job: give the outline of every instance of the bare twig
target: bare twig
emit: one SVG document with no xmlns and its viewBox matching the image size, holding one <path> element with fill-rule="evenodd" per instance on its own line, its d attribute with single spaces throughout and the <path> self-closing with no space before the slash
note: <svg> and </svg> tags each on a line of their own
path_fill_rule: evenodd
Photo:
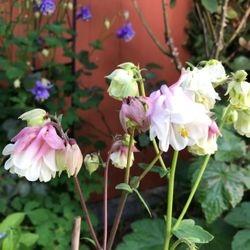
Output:
<svg viewBox="0 0 250 250">
<path fill-rule="evenodd" d="M 79 250 L 80 240 L 81 223 L 81 217 L 79 216 L 74 219 L 74 224 L 73 228 L 72 235 L 71 250 Z"/>
<path fill-rule="evenodd" d="M 161 43 L 150 28 L 140 9 L 138 4 L 137 0 L 133 0 L 134 6 L 137 12 L 139 17 L 140 17 L 142 23 L 148 34 L 153 41 L 160 50 L 163 53 L 169 56 L 170 55 L 166 49 Z"/>
<path fill-rule="evenodd" d="M 218 59 L 220 53 L 223 49 L 224 45 L 224 31 L 226 18 L 226 14 L 228 6 L 229 0 L 224 0 L 221 13 L 221 18 L 220 27 L 219 36 L 217 41 L 215 55 L 215 59 Z"/>
<path fill-rule="evenodd" d="M 226 44 L 224 48 L 226 48 L 231 44 L 241 31 L 244 26 L 245 25 L 250 14 L 250 8 L 248 5 L 248 7 L 238 26 L 237 28 L 229 40 Z"/>
<path fill-rule="evenodd" d="M 165 40 L 169 49 L 170 56 L 173 60 L 177 70 L 180 71 L 181 71 L 182 67 L 182 64 L 179 58 L 179 53 L 177 49 L 174 45 L 174 43 L 170 33 L 169 25 L 168 20 L 167 9 L 167 5 L 166 0 L 162 0 L 163 17 L 164 21 L 165 35 Z"/>
<path fill-rule="evenodd" d="M 212 21 L 211 14 L 207 11 L 208 10 L 204 8 L 204 12 L 206 19 L 207 22 L 211 31 L 213 39 L 214 39 L 214 42 L 216 42 L 218 38 L 217 37 L 217 36 L 214 25 Z"/>
<path fill-rule="evenodd" d="M 207 29 L 204 18 L 203 18 L 199 4 L 196 2 L 195 1 L 195 6 L 197 13 L 202 25 L 203 34 L 205 46 L 206 56 L 208 60 L 209 57 L 209 51 L 208 44 Z"/>
</svg>

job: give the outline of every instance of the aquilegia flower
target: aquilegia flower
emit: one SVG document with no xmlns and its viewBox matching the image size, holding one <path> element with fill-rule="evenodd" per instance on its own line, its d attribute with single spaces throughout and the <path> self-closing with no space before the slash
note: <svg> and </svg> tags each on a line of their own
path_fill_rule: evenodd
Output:
<svg viewBox="0 0 250 250">
<path fill-rule="evenodd" d="M 56 6 L 53 0 L 40 0 L 36 1 L 36 3 L 35 10 L 40 12 L 41 13 L 46 16 L 47 15 L 51 15 L 55 12 Z"/>
<path fill-rule="evenodd" d="M 98 153 L 94 153 L 96 152 L 89 154 L 87 154 L 84 159 L 84 164 L 86 168 L 90 175 L 98 169 L 100 165 L 100 159 Z"/>
<path fill-rule="evenodd" d="M 64 149 L 65 148 L 63 139 L 58 136 L 55 129 L 51 123 L 47 123 L 42 126 L 33 126 L 24 128 L 12 139 L 12 143 L 8 144 L 3 150 L 2 154 L 10 157 L 5 163 L 4 168 L 12 173 L 17 173 L 20 177 L 24 177 L 30 181 L 34 181 L 38 180 L 42 182 L 46 182 L 55 177 L 56 173 L 58 170 L 55 158 L 56 150 Z"/>
<path fill-rule="evenodd" d="M 37 80 L 36 82 L 36 86 L 28 90 L 34 95 L 34 96 L 36 100 L 41 101 L 42 101 L 49 98 L 50 95 L 49 90 L 49 89 L 53 87 L 53 86 L 48 80 L 44 79 L 40 80 Z"/>
<path fill-rule="evenodd" d="M 127 132 L 128 128 L 134 128 L 138 129 L 138 131 L 146 132 L 149 128 L 149 119 L 147 115 L 146 117 L 146 111 L 145 111 L 143 103 L 138 98 L 134 97 L 127 97 L 129 98 L 124 98 L 122 102 L 122 106 L 119 115 L 121 124 L 125 132 Z"/>
<path fill-rule="evenodd" d="M 116 33 L 117 38 L 122 39 L 126 42 L 128 42 L 133 39 L 133 38 L 135 35 L 135 33 L 132 27 L 132 24 L 130 23 L 128 23 L 126 24 L 117 30 Z"/>
<path fill-rule="evenodd" d="M 130 135 L 126 134 L 122 137 L 124 138 L 118 138 L 114 143 L 112 146 L 110 153 L 110 159 L 113 165 L 118 168 L 122 169 L 126 168 L 127 165 L 128 151 L 129 136 Z M 134 152 L 138 152 L 138 150 L 133 144 L 132 148 L 132 152 L 129 164 L 129 168 L 130 167 L 133 165 L 134 157 Z"/>
<path fill-rule="evenodd" d="M 92 19 L 92 14 L 90 10 L 90 7 L 88 6 L 82 6 L 77 13 L 76 16 L 77 19 L 80 19 L 84 21 L 90 21 L 88 20 Z"/>
<path fill-rule="evenodd" d="M 159 146 L 162 151 L 166 152 L 170 145 L 176 150 L 181 150 L 190 145 L 194 145 L 199 140 L 207 137 L 208 129 L 211 123 L 211 120 L 208 115 L 207 112 L 202 104 L 196 103 L 183 92 L 185 91 L 176 84 L 168 88 L 165 84 L 159 90 L 152 93 L 148 99 L 148 103 L 149 107 L 148 111 L 148 115 L 150 119 L 150 138 L 152 141 L 156 136 L 159 140 Z"/>
</svg>

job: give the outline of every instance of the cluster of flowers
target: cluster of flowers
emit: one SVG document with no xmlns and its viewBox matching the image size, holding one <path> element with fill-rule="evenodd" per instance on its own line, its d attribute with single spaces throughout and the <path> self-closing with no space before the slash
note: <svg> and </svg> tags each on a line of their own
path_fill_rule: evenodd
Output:
<svg viewBox="0 0 250 250">
<path fill-rule="evenodd" d="M 188 149 L 191 153 L 199 155 L 214 154 L 217 149 L 217 137 L 221 134 L 214 118 L 212 110 L 217 100 L 220 100 L 219 94 L 215 91 L 215 87 L 225 83 L 229 81 L 227 93 L 229 97 L 231 105 L 231 111 L 227 113 L 226 120 L 232 120 L 236 129 L 241 134 L 250 137 L 250 83 L 246 82 L 246 73 L 243 71 L 236 72 L 232 77 L 227 76 L 223 65 L 218 60 L 209 60 L 201 67 L 194 67 L 191 69 L 183 69 L 182 73 L 178 81 L 169 87 L 166 85 L 161 86 L 160 90 L 151 93 L 149 97 L 140 96 L 138 87 L 137 80 L 141 78 L 140 69 L 132 63 L 125 63 L 118 66 L 119 68 L 106 77 L 111 81 L 108 91 L 109 95 L 118 100 L 122 100 L 122 104 L 120 112 L 120 121 L 123 128 L 126 133 L 132 129 L 136 129 L 140 132 L 146 132 L 148 129 L 151 141 L 156 138 L 159 140 L 159 148 L 164 152 L 168 151 L 170 145 L 175 150 L 179 151 L 188 146 Z M 127 133 L 123 140 L 116 142 L 121 147 L 116 149 L 116 152 L 111 152 L 111 158 L 114 166 L 121 168 L 127 167 L 124 160 L 127 156 Z M 137 151 L 134 147 L 133 152 Z"/>
<path fill-rule="evenodd" d="M 34 181 L 38 180 L 42 182 L 47 182 L 56 176 L 57 171 L 60 175 L 62 171 L 66 170 L 69 176 L 77 175 L 81 167 L 83 161 L 83 157 L 79 147 L 74 139 L 70 138 L 63 132 L 57 117 L 51 116 L 42 109 L 34 109 L 23 114 L 19 118 L 27 122 L 27 126 L 19 132 L 3 150 L 2 154 L 6 156 L 10 156 L 8 160 L 5 163 L 4 168 L 12 173 L 18 174 L 18 176 L 23 177 L 30 181 Z"/>
</svg>

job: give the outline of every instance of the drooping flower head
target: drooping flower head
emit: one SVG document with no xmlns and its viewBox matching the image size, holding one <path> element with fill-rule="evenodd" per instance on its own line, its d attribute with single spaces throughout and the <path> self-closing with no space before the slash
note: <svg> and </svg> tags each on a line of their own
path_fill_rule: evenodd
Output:
<svg viewBox="0 0 250 250">
<path fill-rule="evenodd" d="M 34 96 L 36 100 L 41 101 L 48 99 L 50 95 L 49 91 L 53 86 L 48 80 L 44 79 L 40 80 L 37 80 L 36 83 L 35 87 L 34 87 L 28 90 L 34 95 Z"/>
<path fill-rule="evenodd" d="M 36 3 L 34 10 L 41 13 L 43 15 L 48 16 L 46 15 L 51 15 L 55 12 L 56 6 L 53 0 L 37 0 Z"/>
<path fill-rule="evenodd" d="M 200 139 L 207 137 L 208 128 L 211 123 L 211 120 L 208 115 L 206 110 L 202 104 L 196 103 L 188 96 L 187 96 L 182 88 L 177 84 L 175 84 L 170 87 L 163 85 L 159 90 L 152 93 L 148 99 L 148 114 L 150 121 L 150 137 L 152 141 L 156 136 L 159 140 L 159 146 L 162 151 L 166 152 L 170 145 L 176 150 L 180 151 L 189 145 L 193 145 Z"/>
<path fill-rule="evenodd" d="M 100 165 L 100 159 L 98 153 L 90 153 L 92 154 L 87 154 L 84 159 L 84 164 L 86 168 L 90 175 L 98 169 Z"/>
<path fill-rule="evenodd" d="M 129 98 L 124 98 L 122 102 L 122 106 L 119 115 L 121 124 L 125 132 L 127 132 L 128 128 L 134 128 L 138 129 L 139 132 L 146 132 L 149 128 L 149 119 L 146 113 L 144 106 L 142 102 L 139 98 L 133 97 L 127 97 Z"/>
<path fill-rule="evenodd" d="M 89 6 L 81 6 L 76 15 L 76 18 L 79 19 L 83 20 L 84 21 L 88 21 L 92 19 L 92 14 Z"/>
<path fill-rule="evenodd" d="M 246 110 L 240 110 L 238 111 L 238 115 L 237 119 L 234 123 L 234 127 L 239 134 L 246 137 L 250 138 L 250 109 Z"/>
<path fill-rule="evenodd" d="M 121 100 L 130 96 L 134 97 L 139 95 L 139 91 L 136 79 L 135 78 L 134 71 L 131 64 L 123 64 L 118 66 L 122 68 L 120 68 L 113 71 L 110 75 L 106 76 L 107 79 L 111 80 L 110 86 L 109 86 L 108 90 L 107 90 L 110 96 L 116 99 Z"/>
<path fill-rule="evenodd" d="M 110 159 L 113 165 L 118 168 L 123 169 L 127 167 L 128 149 L 129 139 L 130 135 L 126 134 L 121 138 L 118 137 L 112 146 L 110 153 Z M 129 168 L 130 167 L 133 165 L 134 157 L 134 152 L 138 152 L 137 148 L 133 145 L 132 148 L 132 152 L 129 164 Z"/>
<path fill-rule="evenodd" d="M 132 40 L 135 35 L 135 33 L 132 27 L 132 23 L 128 23 L 126 24 L 117 30 L 116 33 L 117 38 L 122 39 L 126 42 L 128 42 Z"/>
</svg>

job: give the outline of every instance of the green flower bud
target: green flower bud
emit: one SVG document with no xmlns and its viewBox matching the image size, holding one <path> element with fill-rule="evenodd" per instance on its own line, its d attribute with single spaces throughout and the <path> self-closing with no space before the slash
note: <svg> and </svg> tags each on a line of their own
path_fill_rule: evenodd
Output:
<svg viewBox="0 0 250 250">
<path fill-rule="evenodd" d="M 51 120 L 45 116 L 47 115 L 47 114 L 45 110 L 41 109 L 34 109 L 27 112 L 26 112 L 20 116 L 19 115 L 19 119 L 26 121 L 27 121 L 28 126 L 41 126 L 49 122 Z"/>
<path fill-rule="evenodd" d="M 91 154 L 87 154 L 84 159 L 84 163 L 86 168 L 88 171 L 90 175 L 97 170 L 100 164 L 99 155 L 97 153 L 93 153 Z"/>
<path fill-rule="evenodd" d="M 238 118 L 236 122 L 234 123 L 234 127 L 239 134 L 246 137 L 250 138 L 250 110 L 246 110 L 248 111 L 239 111 L 238 114 Z"/>
<path fill-rule="evenodd" d="M 231 111 L 227 112 L 227 114 L 225 118 L 225 122 L 229 124 L 231 124 L 236 122 L 238 118 L 238 112 L 235 110 L 229 110 Z"/>
<path fill-rule="evenodd" d="M 13 84 L 15 88 L 20 88 L 21 84 L 21 81 L 18 79 L 16 79 Z"/>
<path fill-rule="evenodd" d="M 239 71 L 236 71 L 233 75 L 234 80 L 238 82 L 242 82 L 246 80 L 247 76 L 248 75 L 246 71 L 242 70 L 237 70 Z"/>
</svg>

